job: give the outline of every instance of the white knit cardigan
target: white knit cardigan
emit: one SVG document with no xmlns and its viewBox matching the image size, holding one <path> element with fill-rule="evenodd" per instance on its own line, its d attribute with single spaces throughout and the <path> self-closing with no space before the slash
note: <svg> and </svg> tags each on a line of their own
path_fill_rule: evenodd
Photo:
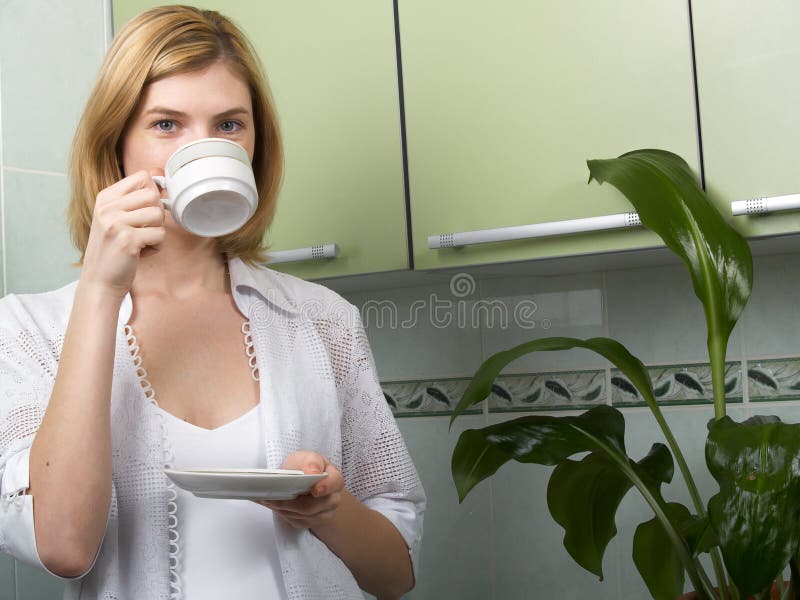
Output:
<svg viewBox="0 0 800 600">
<path fill-rule="evenodd" d="M 235 303 L 248 320 L 252 366 L 258 370 L 267 468 L 279 468 L 287 455 L 298 450 L 313 450 L 326 456 L 343 472 L 346 488 L 368 507 L 382 513 L 395 525 L 407 543 L 416 570 L 426 497 L 377 379 L 374 362 L 357 308 L 327 288 L 265 268 L 253 268 L 236 259 L 228 261 Z M 65 599 L 129 600 L 181 599 L 181 546 L 175 489 L 162 470 L 173 460 L 161 415 L 156 409 L 135 340 L 126 325 L 133 309 L 129 295 L 121 306 L 117 336 L 111 400 L 112 498 L 104 539 L 92 567 L 82 576 L 66 579 Z M 0 301 L 0 471 L 2 478 L 0 520 L 0 550 L 44 570 L 35 547 L 32 497 L 27 493 L 29 449 L 44 415 L 56 374 L 65 332 L 77 283 L 52 292 L 32 295 L 8 295 Z M 295 529 L 274 516 L 277 546 L 288 599 L 296 600 L 360 599 L 364 598 L 346 565 L 307 529 Z"/>
</svg>

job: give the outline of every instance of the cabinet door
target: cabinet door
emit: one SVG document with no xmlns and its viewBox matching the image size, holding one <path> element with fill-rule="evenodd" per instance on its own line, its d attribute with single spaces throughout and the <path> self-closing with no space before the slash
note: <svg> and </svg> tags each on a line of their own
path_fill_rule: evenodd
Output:
<svg viewBox="0 0 800 600">
<path fill-rule="evenodd" d="M 274 265 L 279 269 L 310 279 L 408 268 L 408 261 L 393 7 L 391 1 L 349 0 L 343 2 L 275 0 L 204 0 L 194 5 L 220 11 L 241 26 L 252 42 L 264 66 L 277 106 L 285 149 L 285 175 L 275 220 L 266 238 L 273 251 L 285 250 L 325 243 L 338 243 L 340 258 Z M 141 10 L 163 3 L 138 0 L 114 0 L 114 18 L 117 29 Z"/>
<path fill-rule="evenodd" d="M 427 237 L 431 235 L 613 214 L 633 210 L 625 198 L 609 186 L 587 185 L 586 159 L 614 157 L 633 149 L 658 147 L 681 154 L 695 170 L 699 164 L 688 8 L 685 2 L 654 0 L 574 0 L 568 3 L 539 0 L 399 0 L 415 266 L 423 269 L 628 249 L 661 245 L 654 234 L 637 228 L 562 237 L 486 244 L 455 249 L 428 250 Z"/>
<path fill-rule="evenodd" d="M 797 73 L 800 62 L 800 38 L 797 33 L 797 25 L 800 21 L 800 4 L 795 0 L 765 0 L 757 2 L 742 0 L 693 0 L 700 114 L 707 188 L 714 199 L 722 203 L 757 197 L 800 193 L 800 171 L 798 167 L 798 141 L 800 134 L 800 78 Z M 746 236 L 758 236 L 800 231 L 800 211 L 767 215 L 734 217 L 734 222 Z"/>
</svg>

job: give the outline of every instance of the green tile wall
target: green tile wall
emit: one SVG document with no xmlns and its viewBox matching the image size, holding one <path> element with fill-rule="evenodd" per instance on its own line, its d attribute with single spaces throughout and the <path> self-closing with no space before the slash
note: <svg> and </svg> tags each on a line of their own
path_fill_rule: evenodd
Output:
<svg viewBox="0 0 800 600">
<path fill-rule="evenodd" d="M 392 373 L 382 383 L 413 455 L 430 447 L 444 448 L 447 420 L 472 376 L 445 377 L 454 370 L 450 350 L 457 339 L 458 359 L 473 366 L 493 353 L 544 335 L 586 337 L 603 334 L 619 340 L 643 360 L 654 382 L 657 397 L 706 499 L 713 493 L 715 484 L 705 469 L 703 452 L 707 420 L 713 416 L 704 321 L 701 309 L 681 265 L 669 264 L 657 267 L 635 268 L 590 274 L 549 276 L 522 275 L 487 279 L 475 273 L 473 292 L 460 298 L 457 286 L 437 281 L 438 302 L 468 300 L 473 306 L 499 299 L 509 315 L 507 327 L 500 327 L 502 314 L 485 311 L 477 329 L 456 324 L 441 330 L 422 322 L 419 327 L 390 329 L 374 319 L 366 324 L 380 372 Z M 624 499 L 617 517 L 618 535 L 607 548 L 604 583 L 575 567 L 562 545 L 563 532 L 550 518 L 546 505 L 546 488 L 550 468 L 510 463 L 472 492 L 489 495 L 492 515 L 488 523 L 477 519 L 463 520 L 445 544 L 470 547 L 489 525 L 489 570 L 470 571 L 474 585 L 491 588 L 490 598 L 611 598 L 618 600 L 648 597 L 643 584 L 630 559 L 632 536 L 638 523 L 650 519 L 647 506 L 633 493 Z M 800 317 L 796 300 L 800 295 L 800 253 L 755 257 L 755 282 L 752 298 L 730 340 L 726 378 L 730 415 L 738 421 L 754 414 L 776 414 L 791 421 L 800 421 Z M 644 456 L 652 443 L 665 441 L 653 418 L 626 378 L 602 359 L 565 352 L 533 354 L 512 364 L 496 381 L 488 400 L 473 408 L 492 423 L 530 414 L 572 414 L 598 403 L 614 404 L 626 414 L 626 444 L 631 456 Z M 417 463 L 425 483 L 436 481 L 427 489 L 431 505 L 456 510 L 449 464 L 436 454 L 435 460 L 425 455 Z M 422 316 L 429 300 L 424 287 L 345 294 L 360 307 L 381 304 L 388 315 L 399 297 L 404 307 L 419 303 Z M 549 324 L 546 332 L 521 325 L 512 318 L 515 305 L 525 300 L 535 302 L 534 321 Z M 438 589 L 442 574 L 423 562 L 419 579 L 422 589 Z M 445 547 L 434 524 L 422 542 L 428 556 Z M 667 499 L 689 502 L 679 474 L 665 492 Z M 476 427 L 477 414 L 456 419 L 456 427 Z M 410 351 L 415 347 L 426 349 L 424 364 Z M 470 273 L 453 276 L 463 283 Z M 577 303 L 584 310 L 568 310 Z"/>
<path fill-rule="evenodd" d="M 3 0 L 0 4 L 0 217 L 0 258 L 1 262 L 0 293 L 36 292 L 54 288 L 78 278 L 78 270 L 70 264 L 78 258 L 69 240 L 64 215 L 68 194 L 66 171 L 70 144 L 78 118 L 105 51 L 107 13 L 103 0 L 77 0 L 69 2 L 46 0 Z M 57 600 L 63 596 L 63 582 L 6 555 L 0 555 L 0 600 Z"/>
</svg>

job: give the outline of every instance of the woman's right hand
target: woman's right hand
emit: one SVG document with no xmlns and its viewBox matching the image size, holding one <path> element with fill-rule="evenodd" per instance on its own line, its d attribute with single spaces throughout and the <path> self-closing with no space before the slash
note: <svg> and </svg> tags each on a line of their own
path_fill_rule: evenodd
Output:
<svg viewBox="0 0 800 600">
<path fill-rule="evenodd" d="M 90 232 L 83 263 L 81 282 L 90 284 L 103 292 L 118 295 L 120 301 L 130 289 L 138 266 L 141 251 L 146 247 L 159 245 L 165 238 L 165 215 L 160 191 L 151 176 L 161 173 L 142 170 L 130 175 L 101 191 L 96 199 Z"/>
</svg>

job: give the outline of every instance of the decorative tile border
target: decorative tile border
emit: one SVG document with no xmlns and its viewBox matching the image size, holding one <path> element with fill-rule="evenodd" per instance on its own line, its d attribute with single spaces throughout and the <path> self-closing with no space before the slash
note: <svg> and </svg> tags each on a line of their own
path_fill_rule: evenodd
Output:
<svg viewBox="0 0 800 600">
<path fill-rule="evenodd" d="M 492 387 L 492 392 L 489 398 L 489 412 L 504 412 L 554 410 L 570 410 L 585 409 L 607 402 L 606 379 L 604 370 L 547 373 L 499 376 Z"/>
<path fill-rule="evenodd" d="M 575 410 L 589 408 L 607 401 L 605 370 L 580 371 L 513 375 L 504 375 L 497 378 L 492 387 L 492 392 L 488 399 L 490 412 L 530 412 L 548 410 Z M 472 378 L 382 383 L 385 398 L 396 417 L 450 415 L 462 397 Z M 464 414 L 481 414 L 484 405 L 480 404 L 467 410 Z"/>
<path fill-rule="evenodd" d="M 800 400 L 800 358 L 787 358 L 785 359 L 748 360 L 747 367 L 747 372 L 749 395 L 750 401 L 759 402 L 781 400 Z"/>
<path fill-rule="evenodd" d="M 396 417 L 443 415 L 450 415 L 460 400 L 469 383 L 472 378 L 423 381 L 393 382 L 382 383 L 384 395 Z M 467 410 L 464 414 L 479 414 L 483 411 L 481 403 Z"/>
<path fill-rule="evenodd" d="M 664 405 L 676 405 L 709 404 L 713 403 L 713 396 L 710 364 L 691 364 L 648 367 L 657 402 Z M 611 369 L 612 405 L 619 407 L 646 406 L 644 400 L 629 380 L 617 369 Z M 740 362 L 728 362 L 725 368 L 725 384 L 727 403 L 742 403 L 742 378 Z"/>
<path fill-rule="evenodd" d="M 526 412 L 587 409 L 606 402 L 609 394 L 613 405 L 619 408 L 645 406 L 643 399 L 628 379 L 617 369 L 611 369 L 610 389 L 607 389 L 605 370 L 576 371 L 511 375 L 501 375 L 494 383 L 488 401 L 488 412 Z M 385 398 L 396 417 L 451 415 L 471 380 L 467 378 L 382 383 Z M 655 366 L 648 367 L 657 401 L 663 405 L 688 405 L 709 404 L 713 402 L 710 367 L 707 363 L 695 364 Z M 800 400 L 800 357 L 779 359 L 748 360 L 746 380 L 750 401 L 756 402 Z M 740 362 L 728 362 L 725 369 L 726 398 L 729 403 L 741 403 L 743 399 L 743 379 Z M 466 410 L 465 414 L 479 414 L 483 412 L 483 403 Z"/>
</svg>

